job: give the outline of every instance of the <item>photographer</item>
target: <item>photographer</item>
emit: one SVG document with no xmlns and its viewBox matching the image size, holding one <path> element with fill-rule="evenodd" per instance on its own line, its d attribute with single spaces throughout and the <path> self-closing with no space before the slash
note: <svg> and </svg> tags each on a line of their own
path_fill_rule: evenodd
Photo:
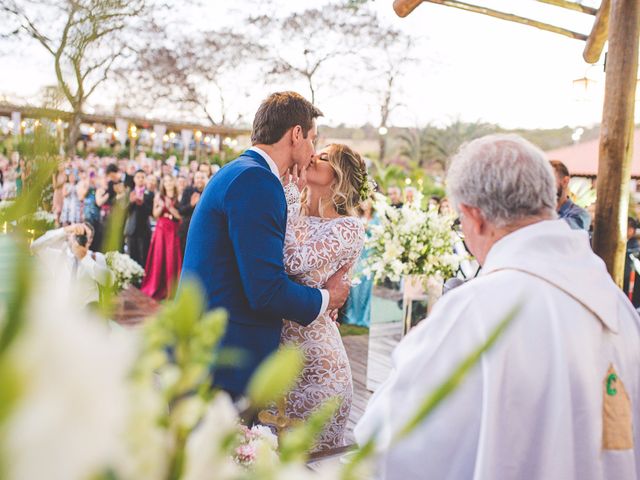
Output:
<svg viewBox="0 0 640 480">
<path fill-rule="evenodd" d="M 74 286 L 72 290 L 76 299 L 84 306 L 99 302 L 99 292 L 98 285 L 106 286 L 110 281 L 110 275 L 104 255 L 90 250 L 94 235 L 93 227 L 87 223 L 77 223 L 58 229 L 49 231 L 32 243 L 31 250 L 43 263 L 54 281 L 65 281 Z"/>
</svg>

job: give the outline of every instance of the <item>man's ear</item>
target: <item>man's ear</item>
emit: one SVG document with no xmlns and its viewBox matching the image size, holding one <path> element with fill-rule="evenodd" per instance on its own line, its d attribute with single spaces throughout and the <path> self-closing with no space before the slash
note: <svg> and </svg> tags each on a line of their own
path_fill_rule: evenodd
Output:
<svg viewBox="0 0 640 480">
<path fill-rule="evenodd" d="M 471 206 L 464 204 L 460 204 L 459 207 L 461 215 L 465 217 L 465 220 L 469 228 L 471 228 L 474 233 L 479 234 L 483 233 L 483 232 L 486 227 L 486 221 L 482 213 L 479 208 Z"/>
<path fill-rule="evenodd" d="M 303 137 L 302 132 L 302 127 L 299 125 L 295 125 L 291 130 L 291 138 L 292 144 L 296 144 L 300 142 Z"/>
<path fill-rule="evenodd" d="M 567 189 L 570 182 L 570 177 L 568 176 L 566 177 L 565 177 L 561 180 L 561 184 L 563 188 L 563 189 Z"/>
</svg>

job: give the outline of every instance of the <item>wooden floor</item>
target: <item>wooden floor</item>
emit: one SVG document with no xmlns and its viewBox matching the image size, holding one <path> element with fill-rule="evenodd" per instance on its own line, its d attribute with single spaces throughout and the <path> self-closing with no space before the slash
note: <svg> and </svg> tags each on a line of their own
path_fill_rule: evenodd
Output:
<svg viewBox="0 0 640 480">
<path fill-rule="evenodd" d="M 401 324 L 396 322 L 387 324 L 373 324 L 368 335 L 351 336 L 343 337 L 343 340 L 351 366 L 354 388 L 354 396 L 347 429 L 346 443 L 355 443 L 353 435 L 353 428 L 362 415 L 372 393 L 388 376 L 391 366 L 391 354 L 401 337 Z"/>
<path fill-rule="evenodd" d="M 342 338 L 350 362 L 354 386 L 354 394 L 351 412 L 349 419 L 346 440 L 348 444 L 355 443 L 353 435 L 353 428 L 362 415 L 372 393 L 388 376 L 391 364 L 391 354 L 401 337 L 401 322 L 393 322 L 389 323 L 373 323 L 368 335 L 347 336 Z M 158 303 L 148 297 L 137 289 L 131 287 L 120 294 L 115 316 L 118 323 L 125 325 L 134 325 L 151 315 L 159 308 Z"/>
</svg>

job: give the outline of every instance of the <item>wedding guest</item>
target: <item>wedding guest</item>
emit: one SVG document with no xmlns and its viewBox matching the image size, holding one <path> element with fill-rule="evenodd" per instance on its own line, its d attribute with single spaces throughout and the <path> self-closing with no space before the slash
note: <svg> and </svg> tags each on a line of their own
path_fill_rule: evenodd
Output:
<svg viewBox="0 0 640 480">
<path fill-rule="evenodd" d="M 15 198 L 17 194 L 17 184 L 16 186 L 17 178 L 17 174 L 14 170 L 8 172 L 2 189 L 1 196 L 1 200 L 11 200 Z"/>
<path fill-rule="evenodd" d="M 63 188 L 63 194 L 64 196 L 62 210 L 60 219 L 60 223 L 64 226 L 72 224 L 79 223 L 81 219 L 81 204 L 77 192 L 76 175 L 71 171 Z"/>
<path fill-rule="evenodd" d="M 388 188 L 387 193 L 391 206 L 395 208 L 402 208 L 403 204 L 402 199 L 402 193 L 400 188 L 396 186 L 392 186 Z"/>
<path fill-rule="evenodd" d="M 20 158 L 19 153 L 14 151 L 11 156 L 12 164 L 16 165 L 15 169 L 16 175 L 16 196 L 21 195 L 23 187 L 24 181 L 24 160 Z"/>
<path fill-rule="evenodd" d="M 134 176 L 138 170 L 136 166 L 135 162 L 129 161 L 126 166 L 125 170 L 124 181 L 124 186 L 126 189 L 133 190 L 135 187 Z"/>
<path fill-rule="evenodd" d="M 203 172 L 208 180 L 212 175 L 212 169 L 211 164 L 205 162 L 201 163 L 200 163 L 198 167 L 198 171 Z"/>
<path fill-rule="evenodd" d="M 438 207 L 438 213 L 439 213 L 443 215 L 447 215 L 451 214 L 451 207 L 448 198 L 445 197 L 440 200 Z"/>
<path fill-rule="evenodd" d="M 410 204 L 411 204 L 415 201 L 417 192 L 416 188 L 412 187 L 406 187 L 404 193 L 405 199 L 405 203 Z"/>
<path fill-rule="evenodd" d="M 55 216 L 56 225 L 60 225 L 60 218 L 63 206 L 64 198 L 64 193 L 63 191 L 67 178 L 65 171 L 65 166 L 63 162 L 59 162 L 57 166 L 57 170 L 52 177 L 53 192 L 52 207 L 52 212 Z"/>
<path fill-rule="evenodd" d="M 183 195 L 188 187 L 189 184 L 186 177 L 178 175 L 176 178 L 177 199 L 179 205 L 182 201 Z"/>
<path fill-rule="evenodd" d="M 124 234 L 129 256 L 141 266 L 145 267 L 151 238 L 151 227 L 149 218 L 153 212 L 153 206 L 154 194 L 145 190 L 145 174 L 143 170 L 139 170 L 133 175 L 134 187 L 129 194 L 128 216 L 126 221 Z"/>
<path fill-rule="evenodd" d="M 110 281 L 110 275 L 104 255 L 90 250 L 93 239 L 93 229 L 91 225 L 86 223 L 78 223 L 54 230 L 50 230 L 31 244 L 31 249 L 34 253 L 44 264 L 52 279 L 57 282 L 67 282 L 73 287 L 70 291 L 70 300 L 85 306 L 99 302 L 99 285 L 106 286 Z"/>
<path fill-rule="evenodd" d="M 428 320 L 419 324 L 394 350 L 391 375 L 372 397 L 354 432 L 361 446 L 372 437 L 377 440 L 377 477 L 385 479 L 469 479 L 568 480 L 635 479 L 640 477 L 640 318 L 630 302 L 612 280 L 601 259 L 592 252 L 587 235 L 573 230 L 555 214 L 557 204 L 555 176 L 543 152 L 516 135 L 492 135 L 469 142 L 453 159 L 447 174 L 447 195 L 460 218 L 467 245 L 483 267 L 479 277 L 447 293 L 435 306 Z M 483 345 L 510 312 L 516 312 L 513 320 L 490 350 L 483 354 L 456 390 L 407 436 L 400 433 L 426 400 L 470 355 Z"/>
<path fill-rule="evenodd" d="M 98 187 L 97 172 L 93 166 L 88 170 L 86 179 L 78 183 L 77 192 L 79 200 L 83 202 L 83 215 L 84 221 L 92 226 L 93 230 L 93 243 L 96 249 L 102 244 L 102 225 L 100 208 L 107 198 L 102 188 L 100 196 L 98 193 Z"/>
<path fill-rule="evenodd" d="M 627 238 L 623 286 L 623 290 L 636 308 L 640 307 L 640 278 L 638 278 L 638 273 L 635 266 L 640 266 L 640 244 L 636 236 L 636 232 L 638 227 L 638 221 L 632 217 L 628 217 L 627 230 Z"/>
<path fill-rule="evenodd" d="M 573 229 L 583 230 L 588 231 L 591 223 L 591 215 L 584 209 L 575 204 L 569 197 L 569 189 L 570 175 L 568 169 L 565 164 L 557 160 L 552 160 L 551 162 L 555 175 L 557 194 L 557 211 L 559 218 L 564 219 L 569 225 Z"/>
<path fill-rule="evenodd" d="M 178 209 L 182 217 L 182 221 L 180 225 L 179 232 L 181 251 L 184 256 L 187 235 L 192 215 L 199 200 L 202 194 L 207 181 L 206 176 L 203 172 L 198 171 L 194 175 L 194 183 L 192 187 L 187 187 L 182 197 L 178 206 Z"/>
<path fill-rule="evenodd" d="M 162 300 L 172 295 L 181 272 L 182 260 L 178 231 L 181 216 L 177 208 L 177 192 L 175 179 L 170 175 L 165 175 L 162 180 L 159 193 L 154 197 L 153 215 L 157 220 L 156 226 L 151 242 L 145 268 L 145 277 L 142 283 L 141 290 L 149 296 L 157 300 Z"/>
<path fill-rule="evenodd" d="M 365 247 L 362 251 L 353 275 L 356 280 L 356 284 L 351 287 L 345 308 L 345 312 L 343 318 L 343 323 L 366 327 L 370 327 L 371 313 L 371 301 L 373 286 L 373 275 L 364 273 L 364 266 L 366 261 L 370 254 L 370 249 Z M 371 238 L 371 226 L 379 223 L 379 219 L 374 215 L 372 201 L 369 199 L 360 204 L 361 215 L 360 217 L 365 226 L 365 234 L 367 238 Z"/>
<path fill-rule="evenodd" d="M 147 174 L 145 178 L 145 184 L 147 191 L 148 191 L 155 194 L 156 190 L 157 192 L 158 181 L 157 177 L 153 174 Z"/>
</svg>

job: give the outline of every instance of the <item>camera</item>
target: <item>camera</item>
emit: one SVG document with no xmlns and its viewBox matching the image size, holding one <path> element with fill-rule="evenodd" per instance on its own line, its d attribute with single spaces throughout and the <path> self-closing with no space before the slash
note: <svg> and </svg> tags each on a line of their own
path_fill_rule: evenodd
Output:
<svg viewBox="0 0 640 480">
<path fill-rule="evenodd" d="M 84 247 L 86 247 L 88 243 L 88 238 L 86 234 L 82 234 L 80 235 L 75 235 L 75 240 L 79 246 Z"/>
</svg>

